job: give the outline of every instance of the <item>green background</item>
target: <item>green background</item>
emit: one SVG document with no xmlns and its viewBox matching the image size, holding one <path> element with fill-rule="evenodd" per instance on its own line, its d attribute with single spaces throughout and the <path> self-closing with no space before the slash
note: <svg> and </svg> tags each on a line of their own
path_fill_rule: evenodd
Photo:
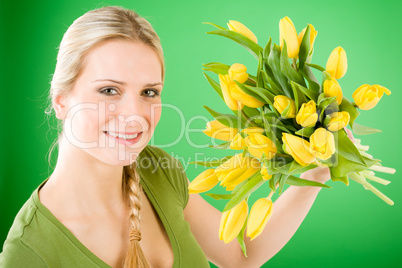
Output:
<svg viewBox="0 0 402 268">
<path fill-rule="evenodd" d="M 75 19 L 87 11 L 103 5 L 120 5 L 134 10 L 149 20 L 159 35 L 164 49 L 166 65 L 166 75 L 163 103 L 175 106 L 184 113 L 184 120 L 172 108 L 165 108 L 151 143 L 161 146 L 172 144 L 163 149 L 180 159 L 186 168 L 187 175 L 191 181 L 204 169 L 186 163 L 205 157 L 221 157 L 235 151 L 220 151 L 207 148 L 197 148 L 192 144 L 205 145 L 211 141 L 201 131 L 212 118 L 202 106 L 206 105 L 221 112 L 230 112 L 226 106 L 205 80 L 201 68 L 203 63 L 216 61 L 231 64 L 237 62 L 245 64 L 252 74 L 256 69 L 256 60 L 241 46 L 223 37 L 204 34 L 215 28 L 202 22 L 212 22 L 225 27 L 228 20 L 237 20 L 243 23 L 255 33 L 261 46 L 265 45 L 270 35 L 275 43 L 279 43 L 279 19 L 289 15 L 299 32 L 309 23 L 313 24 L 318 32 L 312 62 L 324 66 L 331 51 L 339 45 L 346 50 L 349 66 L 345 77 L 339 80 L 345 96 L 350 99 L 354 90 L 362 84 L 380 84 L 390 89 L 392 94 L 384 97 L 374 109 L 362 112 L 355 122 L 383 130 L 382 133 L 359 137 L 364 145 L 370 145 L 369 153 L 382 160 L 382 165 L 398 169 L 394 175 L 377 173 L 379 177 L 393 181 L 388 186 L 372 183 L 395 202 L 395 206 L 390 206 L 351 180 L 349 187 L 339 182 L 327 182 L 333 189 L 322 189 L 306 218 L 288 244 L 263 267 L 394 267 L 398 265 L 402 251 L 402 214 L 401 181 L 399 167 L 401 144 L 400 134 L 401 130 L 401 47 L 402 39 L 400 34 L 402 5 L 400 1 L 337 1 L 330 4 L 323 1 L 162 1 L 97 1 L 93 0 L 47 1 L 4 1 L 0 2 L 1 36 L 1 64 L 0 77 L 2 94 L 0 98 L 1 111 L 0 212 L 0 243 L 2 244 L 17 212 L 33 191 L 51 172 L 47 157 L 50 146 L 56 136 L 56 131 L 49 126 L 44 113 L 51 75 L 54 71 L 57 48 L 66 29 Z M 258 198 L 269 194 L 265 185 L 250 197 L 250 205 Z M 210 203 L 221 211 L 226 203 L 201 194 Z M 210 192 L 221 193 L 222 189 L 217 187 Z M 189 135 L 180 137 L 183 130 Z"/>
</svg>

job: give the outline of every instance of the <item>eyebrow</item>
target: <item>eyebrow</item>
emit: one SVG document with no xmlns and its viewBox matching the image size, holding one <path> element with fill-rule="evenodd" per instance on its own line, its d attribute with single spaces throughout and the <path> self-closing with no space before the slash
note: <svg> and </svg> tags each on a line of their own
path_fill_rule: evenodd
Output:
<svg viewBox="0 0 402 268">
<path fill-rule="evenodd" d="M 96 79 L 98 80 L 94 80 L 93 82 L 108 81 L 115 83 L 120 84 L 124 86 L 128 83 L 120 81 L 119 81 L 112 79 Z M 164 85 L 160 82 L 157 82 L 153 83 L 148 83 L 143 86 L 146 87 L 147 87 L 159 85 Z"/>
</svg>

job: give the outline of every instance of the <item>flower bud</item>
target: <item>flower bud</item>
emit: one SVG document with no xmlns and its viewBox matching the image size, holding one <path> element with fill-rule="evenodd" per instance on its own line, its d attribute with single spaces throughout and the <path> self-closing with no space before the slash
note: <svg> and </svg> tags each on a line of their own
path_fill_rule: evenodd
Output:
<svg viewBox="0 0 402 268">
<path fill-rule="evenodd" d="M 243 181 L 247 179 L 252 175 L 259 171 L 261 165 L 259 161 L 253 157 L 245 156 L 243 157 L 242 153 L 239 153 L 226 161 L 219 166 L 215 169 L 215 173 L 217 176 L 221 186 L 226 187 L 226 190 L 229 191 L 233 190 L 235 186 L 236 186 Z"/>
<path fill-rule="evenodd" d="M 230 89 L 231 95 L 234 99 L 243 105 L 254 108 L 259 108 L 263 106 L 265 104 L 264 103 L 245 93 L 237 84 L 233 84 Z"/>
<path fill-rule="evenodd" d="M 219 230 L 219 239 L 224 241 L 226 244 L 232 241 L 240 232 L 244 224 L 248 214 L 248 203 L 243 199 L 240 203 L 231 209 L 222 213 Z"/>
<path fill-rule="evenodd" d="M 283 95 L 278 95 L 274 97 L 274 106 L 278 111 L 284 119 L 289 118 L 295 118 L 296 114 L 296 108 L 295 101 L 288 97 Z M 285 114 L 282 113 L 286 110 Z M 288 110 L 287 108 L 288 106 Z"/>
<path fill-rule="evenodd" d="M 315 157 L 310 153 L 311 149 L 310 148 L 310 143 L 304 139 L 284 132 L 282 134 L 282 138 L 284 146 L 284 149 L 286 153 L 291 155 L 295 160 L 298 163 L 303 166 L 307 166 L 315 161 Z"/>
<path fill-rule="evenodd" d="M 326 160 L 332 156 L 336 149 L 335 148 L 335 143 L 333 134 L 329 131 L 328 131 L 324 128 L 320 128 L 316 129 L 314 133 L 310 136 L 310 146 L 312 155 L 317 158 L 321 160 Z"/>
<path fill-rule="evenodd" d="M 388 89 L 380 85 L 373 85 L 371 86 L 367 84 L 364 84 L 355 90 L 352 96 L 354 100 L 354 101 L 358 106 L 360 109 L 364 110 L 368 110 L 376 106 L 379 101 L 382 97 L 384 92 L 389 96 L 392 92 Z"/>
<path fill-rule="evenodd" d="M 286 16 L 280 20 L 279 26 L 280 34 L 280 45 L 281 49 L 283 48 L 284 40 L 286 41 L 287 51 L 287 53 L 289 58 L 295 58 L 298 56 L 299 52 L 299 44 L 297 32 L 293 23 L 290 18 Z"/>
<path fill-rule="evenodd" d="M 244 105 L 239 102 L 232 97 L 231 94 L 230 90 L 234 83 L 230 78 L 228 74 L 225 75 L 219 74 L 220 88 L 221 86 L 222 93 L 224 100 L 228 107 L 232 110 L 242 110 L 244 106 Z"/>
<path fill-rule="evenodd" d="M 246 26 L 239 22 L 234 20 L 229 20 L 229 23 L 227 23 L 229 29 L 233 31 L 237 32 L 245 36 L 256 43 L 257 43 L 257 38 L 252 31 L 247 28 Z"/>
<path fill-rule="evenodd" d="M 272 214 L 273 208 L 273 204 L 271 199 L 265 198 L 259 198 L 253 205 L 250 211 L 250 213 L 247 224 L 247 236 L 251 238 L 251 241 L 260 235 L 264 229 L 266 225 Z"/>
<path fill-rule="evenodd" d="M 305 103 L 303 103 L 296 117 L 296 119 L 297 123 L 301 125 L 303 128 L 316 126 L 315 125 L 318 119 L 318 115 L 316 111 L 316 105 L 314 101 L 310 100 L 309 102 Z"/>
<path fill-rule="evenodd" d="M 327 61 L 326 66 L 326 71 L 333 77 L 337 79 L 338 79 L 342 78 L 345 74 L 347 70 L 347 59 L 345 50 L 341 47 L 339 46 L 333 50 L 330 55 Z"/>
<path fill-rule="evenodd" d="M 245 145 L 245 143 L 243 138 L 238 132 L 235 137 L 233 139 L 230 144 L 230 148 L 234 150 L 243 150 Z"/>
<path fill-rule="evenodd" d="M 267 137 L 261 134 L 256 133 L 248 136 L 245 139 L 245 141 L 247 148 L 251 155 L 252 155 L 258 159 L 261 159 L 263 152 L 265 156 L 268 160 L 274 157 L 277 152 L 277 149 L 275 145 L 272 140 L 271 140 Z"/>
<path fill-rule="evenodd" d="M 228 141 L 232 140 L 234 138 L 238 131 L 238 129 L 234 128 L 227 127 L 227 126 L 221 123 L 217 120 L 214 120 L 207 123 L 206 128 L 203 132 L 205 134 L 210 137 L 221 140 Z"/>
<path fill-rule="evenodd" d="M 324 122 L 325 125 L 327 125 L 327 129 L 330 131 L 334 132 L 339 130 L 343 128 L 348 125 L 350 120 L 350 116 L 348 112 L 344 111 L 340 112 L 335 112 L 328 115 Z"/>
<path fill-rule="evenodd" d="M 189 185 L 188 187 L 189 191 L 189 194 L 205 192 L 213 188 L 219 181 L 214 171 L 214 169 L 208 169 L 199 174 Z"/>
<path fill-rule="evenodd" d="M 337 97 L 336 100 L 339 106 L 341 104 L 343 96 L 343 93 L 341 88 L 339 84 L 336 80 L 332 78 L 332 79 L 324 81 L 324 89 L 325 97 L 332 97 L 336 96 Z"/>
<path fill-rule="evenodd" d="M 232 64 L 228 71 L 229 76 L 233 82 L 234 80 L 238 81 L 239 83 L 243 83 L 248 80 L 249 75 L 248 75 L 246 66 L 242 64 L 237 63 L 233 63 L 235 64 Z"/>
</svg>

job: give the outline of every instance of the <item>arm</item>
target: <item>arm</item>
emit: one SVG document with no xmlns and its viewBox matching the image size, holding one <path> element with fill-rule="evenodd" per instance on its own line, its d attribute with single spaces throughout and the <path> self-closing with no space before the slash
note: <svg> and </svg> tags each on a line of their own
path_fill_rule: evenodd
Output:
<svg viewBox="0 0 402 268">
<path fill-rule="evenodd" d="M 248 257 L 244 257 L 236 238 L 227 244 L 220 240 L 218 233 L 221 215 L 221 212 L 208 203 L 198 194 L 190 194 L 189 201 L 184 211 L 185 219 L 189 222 L 192 232 L 208 258 L 211 262 L 220 267 L 260 267 L 277 253 L 290 239 L 296 231 L 306 216 L 312 205 L 321 187 L 307 187 L 289 186 L 274 203 L 273 213 L 264 230 L 260 235 L 252 241 L 246 236 L 244 240 L 246 244 Z M 330 178 L 329 168 L 315 168 L 304 173 L 300 176 L 301 178 L 324 182 Z"/>
</svg>

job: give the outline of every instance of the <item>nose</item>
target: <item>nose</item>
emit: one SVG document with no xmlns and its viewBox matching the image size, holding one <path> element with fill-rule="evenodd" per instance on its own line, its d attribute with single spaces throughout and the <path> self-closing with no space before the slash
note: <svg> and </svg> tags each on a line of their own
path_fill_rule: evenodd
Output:
<svg viewBox="0 0 402 268">
<path fill-rule="evenodd" d="M 134 131 L 134 132 L 141 131 L 146 132 L 149 128 L 149 123 L 147 119 L 147 108 L 141 100 L 137 97 L 130 97 L 132 98 L 127 98 L 117 105 L 118 120 L 120 125 L 125 128 L 127 132 Z"/>
</svg>

